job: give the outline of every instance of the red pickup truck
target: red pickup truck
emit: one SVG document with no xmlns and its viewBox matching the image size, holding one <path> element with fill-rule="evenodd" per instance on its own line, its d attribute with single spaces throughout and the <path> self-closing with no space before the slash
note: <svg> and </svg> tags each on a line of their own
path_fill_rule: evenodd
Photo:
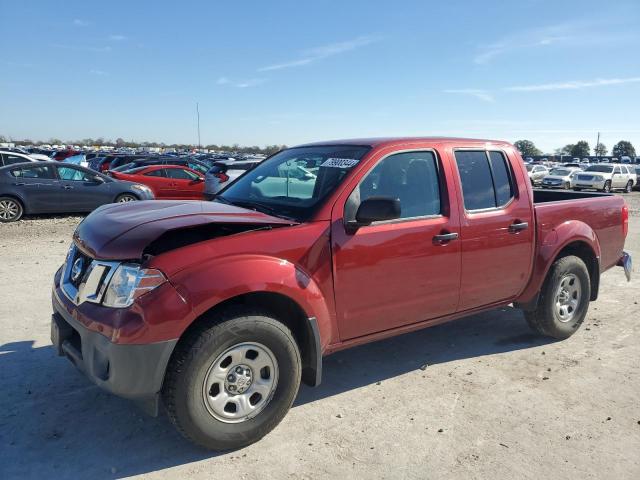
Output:
<svg viewBox="0 0 640 480">
<path fill-rule="evenodd" d="M 65 262 L 55 275 L 53 294 L 52 340 L 60 355 L 68 356 L 94 383 L 118 395 L 138 401 L 154 415 L 162 402 L 175 426 L 189 439 L 210 449 L 231 449 L 253 443 L 277 426 L 292 404 L 301 381 L 314 386 L 321 382 L 322 355 L 509 304 L 523 309 L 527 321 L 536 332 L 559 339 L 571 336 L 584 320 L 590 301 L 597 299 L 601 272 L 620 264 L 630 276 L 631 258 L 623 249 L 628 227 L 628 210 L 620 195 L 533 190 L 521 157 L 511 144 L 498 141 L 443 138 L 393 138 L 338 141 L 305 145 L 278 152 L 220 192 L 214 201 L 154 201 L 102 206 L 79 224 Z"/>
</svg>

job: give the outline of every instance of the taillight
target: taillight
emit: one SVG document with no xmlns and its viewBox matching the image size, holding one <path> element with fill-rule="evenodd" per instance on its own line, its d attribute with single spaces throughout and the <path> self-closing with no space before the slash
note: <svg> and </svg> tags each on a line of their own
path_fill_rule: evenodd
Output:
<svg viewBox="0 0 640 480">
<path fill-rule="evenodd" d="M 628 207 L 625 203 L 622 208 L 622 220 L 623 236 L 626 238 L 628 231 L 628 224 L 629 214 Z"/>
<path fill-rule="evenodd" d="M 219 179 L 221 183 L 227 182 L 229 180 L 229 176 L 226 173 L 220 172 L 216 173 L 215 172 L 214 176 Z"/>
</svg>

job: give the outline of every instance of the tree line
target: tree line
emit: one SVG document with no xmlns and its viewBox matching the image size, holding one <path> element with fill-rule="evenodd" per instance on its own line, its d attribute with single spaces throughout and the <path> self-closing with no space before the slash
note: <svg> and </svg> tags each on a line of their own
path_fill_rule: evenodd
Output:
<svg viewBox="0 0 640 480">
<path fill-rule="evenodd" d="M 581 158 L 586 157 L 591 155 L 591 147 L 587 141 L 581 140 L 573 144 L 569 144 L 555 150 L 553 155 L 561 156 L 559 155 Z M 611 151 L 611 155 L 615 157 L 627 156 L 632 157 L 636 156 L 636 152 L 634 147 L 630 141 L 622 140 L 615 144 Z M 517 140 L 513 144 L 523 156 L 539 156 L 544 153 L 537 148 L 533 142 L 529 140 Z M 598 143 L 593 149 L 594 155 L 599 157 L 607 155 L 608 149 L 603 143 Z"/>
<path fill-rule="evenodd" d="M 119 148 L 157 148 L 181 150 L 190 150 L 197 149 L 197 146 L 190 144 L 166 144 L 162 142 L 138 142 L 132 140 L 128 141 L 118 137 L 115 141 L 101 137 L 95 138 L 87 138 L 79 140 L 69 141 L 64 141 L 58 138 L 51 138 L 47 141 L 35 141 L 27 138 L 19 140 L 10 138 L 0 135 L 0 143 L 10 142 L 20 146 L 40 146 L 45 144 L 52 145 L 74 145 L 82 147 L 105 146 Z M 244 153 L 263 153 L 268 155 L 276 152 L 286 147 L 286 145 L 268 145 L 264 147 L 256 146 L 242 146 L 238 144 L 227 145 L 221 144 L 211 144 L 201 146 L 208 150 L 222 151 Z"/>
</svg>

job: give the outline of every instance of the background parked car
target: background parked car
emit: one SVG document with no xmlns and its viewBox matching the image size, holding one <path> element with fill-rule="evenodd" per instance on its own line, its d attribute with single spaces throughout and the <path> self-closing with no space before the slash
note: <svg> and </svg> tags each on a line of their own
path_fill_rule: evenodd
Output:
<svg viewBox="0 0 640 480">
<path fill-rule="evenodd" d="M 150 157 L 148 158 L 143 158 L 135 160 L 125 164 L 122 164 L 114 168 L 110 168 L 111 171 L 123 172 L 125 171 L 144 166 L 161 165 L 171 165 L 187 167 L 198 172 L 203 175 L 211 168 L 211 166 L 203 162 L 189 158 L 163 157 Z"/>
<path fill-rule="evenodd" d="M 56 162 L 28 162 L 0 168 L 0 222 L 9 222 L 18 220 L 25 214 L 52 213 L 72 213 L 89 212 L 104 204 L 118 202 L 153 199 L 153 193 L 148 187 L 130 182 L 118 181 L 83 167 Z"/>
<path fill-rule="evenodd" d="M 570 189 L 572 186 L 572 182 L 576 174 L 582 170 L 577 167 L 557 167 L 550 170 L 548 175 L 543 178 L 542 183 L 542 188 L 559 188 Z"/>
<path fill-rule="evenodd" d="M 264 159 L 258 158 L 259 159 L 241 160 L 236 161 L 232 160 L 226 160 L 215 162 L 212 168 L 206 172 L 205 179 L 204 198 L 208 200 L 212 200 L 218 192 L 237 179 L 241 175 L 250 170 L 260 163 Z"/>
<path fill-rule="evenodd" d="M 21 163 L 28 162 L 34 162 L 38 160 L 29 155 L 24 154 L 5 150 L 0 150 L 0 167 L 5 166 Z"/>
<path fill-rule="evenodd" d="M 67 158 L 76 155 L 80 154 L 81 152 L 76 150 L 70 149 L 65 149 L 67 150 L 63 150 L 55 151 L 51 157 L 50 160 L 62 161 Z"/>
<path fill-rule="evenodd" d="M 198 172 L 183 166 L 165 165 L 152 165 L 150 166 L 143 166 L 121 172 L 119 171 L 110 171 L 110 175 L 114 178 L 139 183 L 146 185 L 153 191 L 155 198 L 160 199 L 174 199 L 203 200 L 204 177 Z"/>
<path fill-rule="evenodd" d="M 595 189 L 605 192 L 609 192 L 615 189 L 621 189 L 631 193 L 634 184 L 637 180 L 626 165 L 615 164 L 597 164 L 590 166 L 582 172 L 578 173 L 575 177 L 573 185 L 573 189 L 577 191 L 585 189 Z"/>
<path fill-rule="evenodd" d="M 533 165 L 529 164 L 525 166 L 532 185 L 536 186 L 534 185 L 541 183 L 544 177 L 549 173 L 549 169 L 547 167 L 540 165 Z"/>
</svg>

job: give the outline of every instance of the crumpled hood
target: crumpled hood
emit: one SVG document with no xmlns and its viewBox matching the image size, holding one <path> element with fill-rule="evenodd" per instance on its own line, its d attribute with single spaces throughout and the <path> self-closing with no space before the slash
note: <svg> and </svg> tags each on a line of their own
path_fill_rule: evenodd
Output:
<svg viewBox="0 0 640 480">
<path fill-rule="evenodd" d="M 74 241 L 92 257 L 105 260 L 132 260 L 141 258 L 146 247 L 167 232 L 213 224 L 240 225 L 255 225 L 257 229 L 261 227 L 290 225 L 294 224 L 291 220 L 287 220 L 246 209 L 216 202 L 194 201 L 173 201 L 154 200 L 105 205 L 97 209 L 81 222 L 74 233 Z"/>
</svg>

